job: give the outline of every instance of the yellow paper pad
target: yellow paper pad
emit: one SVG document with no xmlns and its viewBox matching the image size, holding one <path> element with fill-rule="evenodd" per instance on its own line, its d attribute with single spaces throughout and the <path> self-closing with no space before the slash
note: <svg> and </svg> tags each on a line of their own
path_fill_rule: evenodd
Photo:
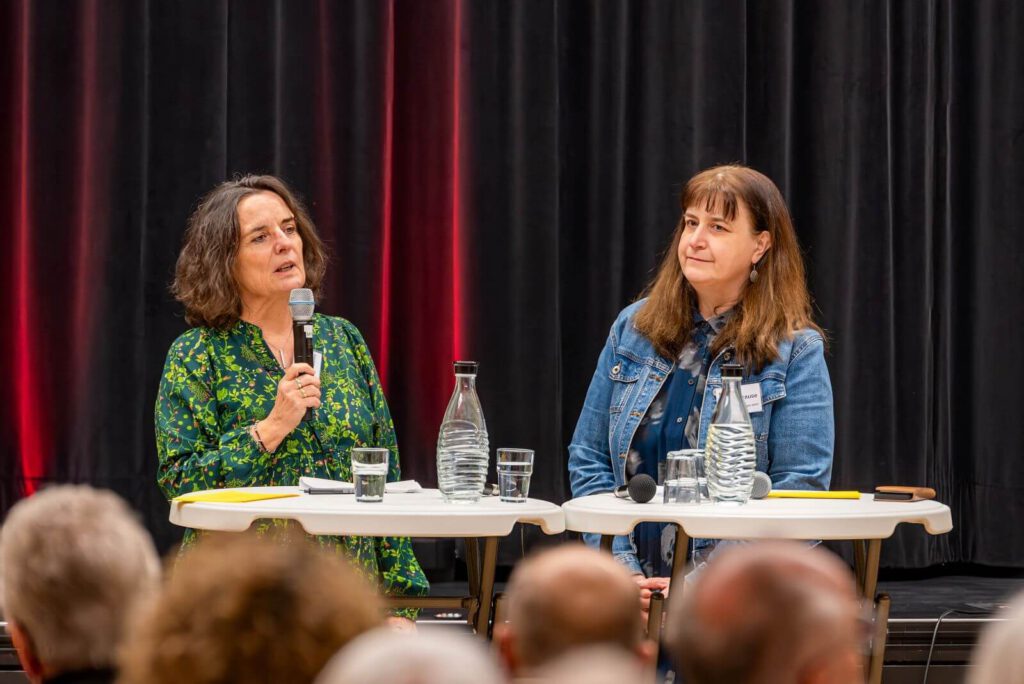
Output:
<svg viewBox="0 0 1024 684">
<path fill-rule="evenodd" d="M 862 494 L 858 491 L 824 491 L 802 490 L 773 490 L 767 494 L 767 498 L 797 498 L 820 499 L 859 499 Z"/>
<path fill-rule="evenodd" d="M 177 503 L 206 502 L 240 503 L 264 500 L 294 497 L 301 496 L 297 493 L 292 493 L 224 490 L 220 491 L 212 491 L 187 493 L 172 500 Z"/>
</svg>

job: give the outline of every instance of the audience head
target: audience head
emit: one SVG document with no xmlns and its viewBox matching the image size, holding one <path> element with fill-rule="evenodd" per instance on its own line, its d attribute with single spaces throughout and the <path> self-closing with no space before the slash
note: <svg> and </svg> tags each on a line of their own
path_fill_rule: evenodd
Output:
<svg viewBox="0 0 1024 684">
<path fill-rule="evenodd" d="M 496 626 L 495 637 L 506 666 L 514 675 L 522 676 L 578 647 L 592 645 L 618 646 L 644 660 L 650 659 L 651 649 L 643 635 L 638 588 L 627 570 L 610 556 L 584 546 L 575 544 L 561 546 L 541 553 L 522 562 L 514 571 L 507 588 L 509 623 Z"/>
<path fill-rule="evenodd" d="M 356 639 L 331 661 L 317 680 L 317 684 L 496 684 L 505 680 L 491 657 L 475 639 L 465 635 L 424 632 L 417 633 L 376 630 Z"/>
<path fill-rule="evenodd" d="M 4 615 L 27 676 L 33 681 L 75 671 L 113 668 L 128 615 L 138 600 L 156 588 L 161 567 L 153 543 L 127 504 L 115 494 L 85 486 L 51 486 L 12 507 L 0 534 L 0 564 Z"/>
<path fill-rule="evenodd" d="M 678 668 L 692 684 L 726 684 L 841 682 L 863 681 L 861 610 L 851 573 L 839 559 L 827 551 L 793 543 L 768 543 L 737 546 L 722 553 L 700 574 L 693 587 L 688 584 L 681 601 L 671 603 L 665 642 Z"/>
<path fill-rule="evenodd" d="M 627 684 L 638 682 L 651 681 L 651 672 L 645 672 L 645 664 L 619 646 L 600 645 L 578 648 L 546 664 L 537 670 L 533 679 L 539 682 L 550 682 L 554 684 Z"/>
<path fill-rule="evenodd" d="M 211 684 L 241 681 L 310 683 L 333 655 L 356 636 L 381 624 L 383 612 L 379 599 L 345 562 L 323 550 L 303 535 L 270 540 L 251 534 L 210 535 L 179 559 L 161 593 L 139 615 L 122 658 L 122 681 L 129 683 L 170 683 Z"/>
<path fill-rule="evenodd" d="M 984 631 L 974 652 L 972 667 L 967 680 L 971 684 L 1024 684 L 1024 651 L 1020 647 L 1024 642 L 1024 593 L 1020 593 L 1014 600 L 1009 608 L 999 616 L 1006 620 L 999 622 L 995 622 Z"/>
</svg>

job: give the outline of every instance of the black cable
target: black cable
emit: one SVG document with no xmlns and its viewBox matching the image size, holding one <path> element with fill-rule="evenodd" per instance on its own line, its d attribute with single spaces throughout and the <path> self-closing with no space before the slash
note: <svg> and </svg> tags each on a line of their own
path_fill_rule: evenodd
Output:
<svg viewBox="0 0 1024 684">
<path fill-rule="evenodd" d="M 936 622 L 935 628 L 934 628 L 923 677 L 922 684 L 927 684 L 927 681 L 934 649 L 937 639 L 937 635 L 942 622 L 944 618 L 951 614 L 958 612 L 954 609 L 949 609 L 940 615 Z"/>
<path fill-rule="evenodd" d="M 949 609 L 940 615 L 936 622 L 930 645 L 923 677 L 922 684 L 927 684 L 928 676 L 939 629 L 943 620 L 948 616 L 955 613 L 966 615 L 988 615 L 992 613 L 988 611 L 972 611 L 953 609 Z"/>
</svg>

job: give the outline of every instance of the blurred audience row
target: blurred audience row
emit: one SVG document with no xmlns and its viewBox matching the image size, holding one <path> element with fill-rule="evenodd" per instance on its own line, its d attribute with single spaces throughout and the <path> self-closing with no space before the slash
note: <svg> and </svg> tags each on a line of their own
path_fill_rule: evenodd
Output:
<svg viewBox="0 0 1024 684">
<path fill-rule="evenodd" d="M 250 534 L 210 536 L 162 569 L 153 543 L 127 504 L 112 493 L 83 486 L 52 487 L 13 506 L 0 532 L 0 577 L 4 619 L 31 682 L 141 683 L 312 682 L 319 684 L 458 684 L 521 681 L 603 684 L 655 681 L 654 645 L 645 637 L 639 586 L 612 557 L 573 543 L 547 550 L 520 562 L 509 581 L 507 620 L 495 626 L 492 646 L 452 628 L 408 632 L 385 627 L 385 609 L 374 589 L 344 561 L 301 536 L 270 540 Z M 859 602 L 850 570 L 830 552 L 795 544 L 744 544 L 724 552 L 672 601 L 665 623 L 663 647 L 678 674 L 674 681 L 695 684 L 861 682 L 870 618 Z M 1024 682 L 1017 642 L 1024 638 L 1024 602 L 1018 600 L 1009 615 L 983 636 L 970 682 Z"/>
</svg>

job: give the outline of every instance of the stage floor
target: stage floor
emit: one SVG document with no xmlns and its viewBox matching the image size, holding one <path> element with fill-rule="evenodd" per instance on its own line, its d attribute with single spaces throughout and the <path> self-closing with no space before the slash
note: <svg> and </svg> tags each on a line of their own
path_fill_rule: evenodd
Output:
<svg viewBox="0 0 1024 684">
<path fill-rule="evenodd" d="M 935 619 L 947 611 L 955 610 L 958 616 L 989 616 L 1007 604 L 1015 594 L 1024 590 L 1024 572 L 1018 571 L 997 570 L 985 571 L 987 575 L 961 574 L 940 574 L 930 569 L 925 571 L 914 571 L 882 572 L 878 590 L 889 594 L 892 600 L 890 618 L 914 618 Z"/>
</svg>

